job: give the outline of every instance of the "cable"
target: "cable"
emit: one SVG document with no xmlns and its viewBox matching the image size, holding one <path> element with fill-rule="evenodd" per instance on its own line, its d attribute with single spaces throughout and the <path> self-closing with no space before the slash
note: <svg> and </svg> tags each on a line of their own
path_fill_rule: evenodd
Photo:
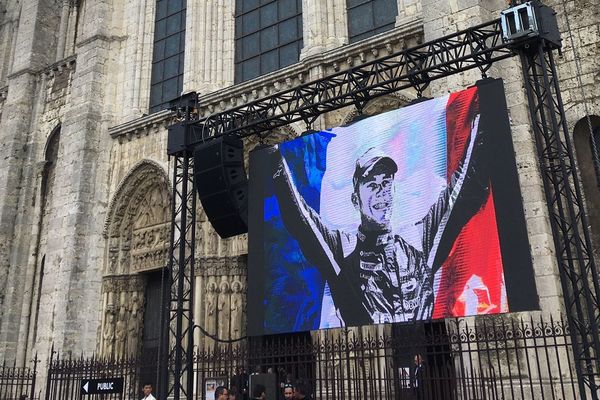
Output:
<svg viewBox="0 0 600 400">
<path fill-rule="evenodd" d="M 211 334 L 205 330 L 202 326 L 196 324 L 196 325 L 193 326 L 193 329 L 198 329 L 206 336 L 217 342 L 224 343 L 233 343 L 241 341 L 246 339 L 249 337 L 246 335 L 236 339 L 221 339 L 216 336 Z"/>
<path fill-rule="evenodd" d="M 564 15 L 567 29 L 574 56 L 574 60 L 577 72 L 576 75 L 580 90 L 583 102 L 585 114 L 586 114 L 585 118 L 588 126 L 592 151 L 593 161 L 597 171 L 600 171 L 600 160 L 599 153 L 594 136 L 593 129 L 588 104 L 588 100 L 586 96 L 581 77 L 582 71 L 578 52 L 575 45 L 568 15 L 567 10 L 566 2 L 563 0 L 562 3 Z"/>
</svg>

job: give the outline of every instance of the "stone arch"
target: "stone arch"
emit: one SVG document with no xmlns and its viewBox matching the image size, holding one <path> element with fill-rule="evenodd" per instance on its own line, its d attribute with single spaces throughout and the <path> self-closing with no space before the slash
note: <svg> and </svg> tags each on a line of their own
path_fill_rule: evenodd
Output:
<svg viewBox="0 0 600 400">
<path fill-rule="evenodd" d="M 98 349 L 103 356 L 118 358 L 136 356 L 140 350 L 142 337 L 147 279 L 147 275 L 139 273 L 164 268 L 167 262 L 170 239 L 171 193 L 169 180 L 166 172 L 160 164 L 151 160 L 141 160 L 131 169 L 118 185 L 109 205 L 103 233 L 106 243 L 102 288 L 102 324 L 99 332 Z"/>
<path fill-rule="evenodd" d="M 362 115 L 372 116 L 399 108 L 405 106 L 414 99 L 405 94 L 397 92 L 393 94 L 379 97 L 368 102 L 362 110 Z M 345 125 L 351 123 L 354 119 L 360 115 L 358 108 L 354 108 L 345 115 L 339 125 Z"/>
<path fill-rule="evenodd" d="M 574 144 L 577 158 L 577 162 L 583 187 L 584 194 L 591 227 L 592 239 L 595 244 L 594 249 L 597 249 L 600 242 L 600 208 L 596 205 L 600 204 L 600 170 L 594 162 L 592 147 L 592 141 L 594 136 L 598 145 L 600 141 L 600 116 L 591 115 L 590 119 L 592 130 L 591 134 L 590 131 L 587 117 L 580 119 L 575 125 L 573 131 Z"/>
<path fill-rule="evenodd" d="M 110 202 L 103 234 L 107 241 L 107 250 L 104 275 L 126 275 L 146 270 L 151 270 L 163 267 L 166 262 L 169 238 L 171 193 L 169 180 L 166 172 L 157 162 L 149 160 L 142 160 L 135 165 L 119 184 L 115 193 Z"/>
</svg>

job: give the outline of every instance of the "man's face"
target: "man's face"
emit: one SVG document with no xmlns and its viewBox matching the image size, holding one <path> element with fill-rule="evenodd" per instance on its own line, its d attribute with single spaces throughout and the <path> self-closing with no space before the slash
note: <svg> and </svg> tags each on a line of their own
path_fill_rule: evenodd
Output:
<svg viewBox="0 0 600 400">
<path fill-rule="evenodd" d="M 422 357 L 420 355 L 416 355 L 414 359 L 414 361 L 417 366 L 421 364 L 422 362 Z"/>
<path fill-rule="evenodd" d="M 219 396 L 217 399 L 218 400 L 228 400 L 229 398 L 229 394 L 227 389 L 225 389 Z"/>
<path fill-rule="evenodd" d="M 361 222 L 364 228 L 374 230 L 389 229 L 393 206 L 393 201 L 394 187 L 393 182 L 394 178 L 393 174 L 383 172 L 365 177 L 362 181 L 358 183 L 355 195 L 354 202 L 361 214 Z"/>
<path fill-rule="evenodd" d="M 144 385 L 143 390 L 144 396 L 147 396 L 151 394 L 152 392 L 152 386 L 150 385 Z"/>
<path fill-rule="evenodd" d="M 294 393 L 293 388 L 289 387 L 286 387 L 284 390 L 284 399 L 288 400 L 289 399 L 293 399 L 294 397 Z"/>
</svg>

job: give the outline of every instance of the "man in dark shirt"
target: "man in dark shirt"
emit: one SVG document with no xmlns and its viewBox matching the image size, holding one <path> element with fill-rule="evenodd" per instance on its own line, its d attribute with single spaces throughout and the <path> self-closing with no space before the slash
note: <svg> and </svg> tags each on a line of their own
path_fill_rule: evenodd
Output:
<svg viewBox="0 0 600 400">
<path fill-rule="evenodd" d="M 434 300 L 433 279 L 436 269 L 440 267 L 460 229 L 482 205 L 488 191 L 488 177 L 476 160 L 481 157 L 482 134 L 478 130 L 478 115 L 472 125 L 470 139 L 461 163 L 451 176 L 447 185 L 429 211 L 417 224 L 421 232 L 421 249 L 417 248 L 392 231 L 391 221 L 395 189 L 394 178 L 398 168 L 394 160 L 376 148 L 368 149 L 356 162 L 351 200 L 360 214 L 361 222 L 357 232 L 352 234 L 328 228 L 321 219 L 320 215 L 306 203 L 293 184 L 287 163 L 275 146 L 270 154 L 274 163 L 274 186 L 285 228 L 298 241 L 305 257 L 318 268 L 329 284 L 338 316 L 344 325 L 364 325 L 374 323 L 397 322 L 428 319 L 432 316 Z"/>
</svg>

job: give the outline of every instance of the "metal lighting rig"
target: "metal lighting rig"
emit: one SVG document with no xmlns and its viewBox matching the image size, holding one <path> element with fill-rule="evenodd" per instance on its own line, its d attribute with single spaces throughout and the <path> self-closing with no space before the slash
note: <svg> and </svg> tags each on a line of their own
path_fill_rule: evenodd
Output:
<svg viewBox="0 0 600 400">
<path fill-rule="evenodd" d="M 554 11 L 537 1 L 530 1 L 503 11 L 501 18 L 351 68 L 324 78 L 295 87 L 201 119 L 195 117 L 197 95 L 193 94 L 177 106 L 183 122 L 169 128 L 168 152 L 175 160 L 173 167 L 172 229 L 169 270 L 171 280 L 168 349 L 168 360 L 164 359 L 163 372 L 168 370 L 169 376 L 160 398 L 191 399 L 193 388 L 192 339 L 195 226 L 196 205 L 193 177 L 193 149 L 196 144 L 221 135 L 231 135 L 243 138 L 256 134 L 264 135 L 273 129 L 303 120 L 309 127 L 321 114 L 352 105 L 360 110 L 372 99 L 413 86 L 420 94 L 434 80 L 476 68 L 484 75 L 495 62 L 515 56 L 520 57 L 534 135 L 550 218 L 571 337 L 581 399 L 599 399 L 600 343 L 598 326 L 600 315 L 600 282 L 592 254 L 589 227 L 574 159 L 573 145 L 568 130 L 556 72 L 554 55 L 560 48 L 560 37 Z M 201 137 L 194 136 L 201 131 Z"/>
</svg>

